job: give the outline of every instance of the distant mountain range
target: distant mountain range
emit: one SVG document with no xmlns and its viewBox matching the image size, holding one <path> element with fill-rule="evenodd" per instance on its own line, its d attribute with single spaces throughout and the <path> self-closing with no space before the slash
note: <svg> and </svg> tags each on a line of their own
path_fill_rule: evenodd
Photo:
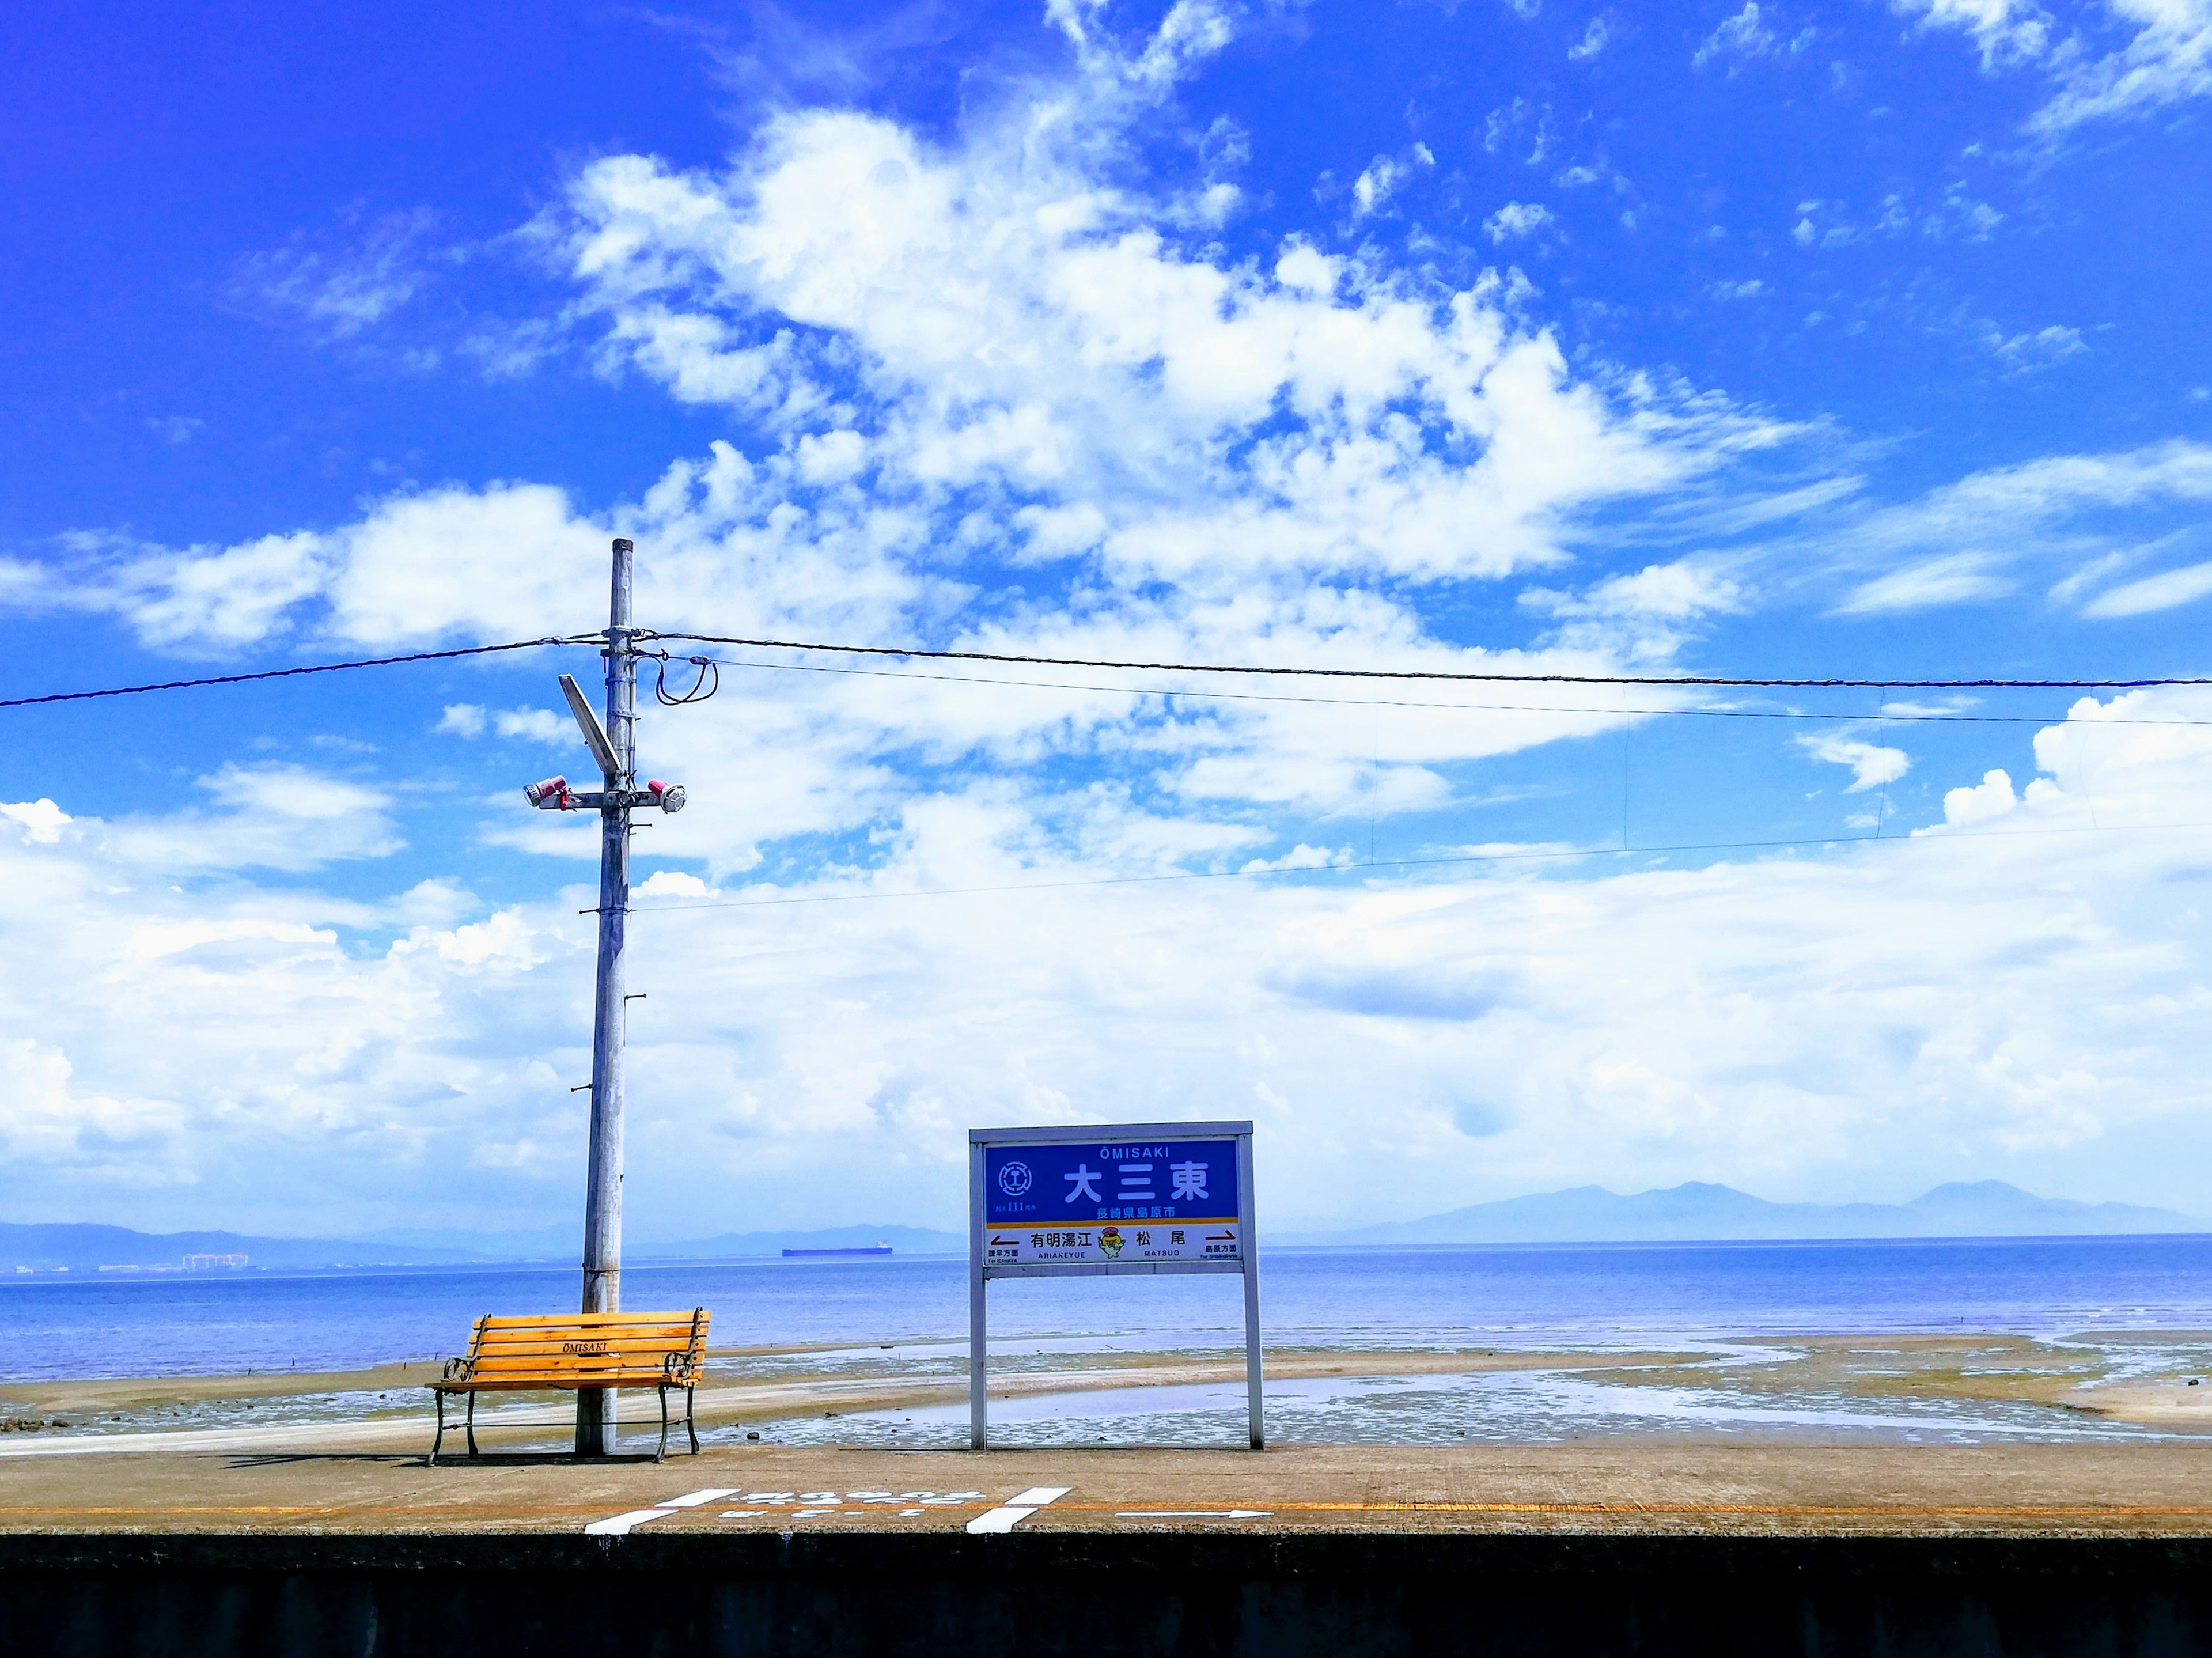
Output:
<svg viewBox="0 0 2212 1658">
<path fill-rule="evenodd" d="M 2212 1223 L 2160 1208 L 2042 1198 L 1999 1181 L 1940 1185 L 1905 1204 L 1773 1203 L 1723 1185 L 1697 1182 L 1626 1195 L 1593 1186 L 1480 1204 L 1421 1219 L 1334 1232 L 1280 1235 L 1275 1241 L 1285 1244 L 1379 1245 L 1512 1242 L 1774 1240 L 2181 1233 L 2212 1230 Z"/>
<path fill-rule="evenodd" d="M 1339 1231 L 1272 1234 L 1265 1242 L 1331 1246 L 2057 1236 L 2212 1232 L 2212 1222 L 2160 1208 L 2042 1198 L 2001 1181 L 1941 1185 L 1906 1204 L 1817 1204 L 1772 1203 L 1723 1185 L 1693 1182 L 1623 1196 L 1595 1186 L 1480 1204 L 1417 1220 Z M 352 1266 L 575 1263 L 580 1252 L 575 1228 L 508 1232 L 398 1230 L 353 1239 L 276 1238 L 211 1230 L 154 1235 L 97 1224 L 0 1224 L 0 1271 L 178 1270 L 186 1255 L 246 1255 L 252 1267 L 289 1269 Z M 629 1262 L 775 1257 L 785 1248 L 834 1248 L 888 1243 L 898 1255 L 965 1254 L 963 1234 L 911 1227 L 848 1226 L 817 1230 L 728 1233 L 694 1241 L 629 1247 Z"/>
</svg>

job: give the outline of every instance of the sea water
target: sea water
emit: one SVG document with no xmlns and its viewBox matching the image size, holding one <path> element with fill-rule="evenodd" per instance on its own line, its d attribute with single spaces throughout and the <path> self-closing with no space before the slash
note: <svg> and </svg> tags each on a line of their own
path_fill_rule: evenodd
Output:
<svg viewBox="0 0 2212 1658">
<path fill-rule="evenodd" d="M 1980 1333 L 2059 1339 L 2096 1353 L 2108 1374 L 2212 1363 L 2212 1236 L 1275 1250 L 1263 1256 L 1262 1328 L 1270 1346 L 1362 1350 L 1695 1351 L 1715 1366 L 1712 1386 L 1635 1387 L 1563 1370 L 1269 1383 L 1270 1411 L 1279 1438 L 1549 1438 L 1595 1430 L 1814 1430 L 1892 1438 L 2142 1433 L 2047 1406 L 1977 1401 L 1747 1397 L 1728 1389 L 1727 1367 L 1760 1357 L 1760 1341 L 1820 1333 Z M 571 1311 L 578 1289 L 574 1268 L 524 1267 L 0 1279 L 0 1376 L 13 1380 L 345 1370 L 458 1352 L 475 1316 Z M 965 1370 L 966 1266 L 961 1258 L 653 1263 L 625 1269 L 624 1302 L 630 1309 L 711 1309 L 715 1347 L 817 1346 L 817 1366 L 956 1376 Z M 1162 1351 L 1233 1352 L 1242 1347 L 1241 1284 L 1233 1276 L 998 1280 L 989 1289 L 994 1370 L 1049 1369 L 1094 1355 Z M 1009 1442 L 1124 1437 L 1137 1416 L 1148 1441 L 1210 1442 L 1233 1438 L 1243 1409 L 1242 1388 L 1132 1388 L 994 1406 L 994 1436 Z M 956 1443 L 964 1436 L 964 1406 L 780 1424 L 781 1438 Z M 717 1359 L 716 1370 L 740 1375 L 787 1361 Z"/>
</svg>

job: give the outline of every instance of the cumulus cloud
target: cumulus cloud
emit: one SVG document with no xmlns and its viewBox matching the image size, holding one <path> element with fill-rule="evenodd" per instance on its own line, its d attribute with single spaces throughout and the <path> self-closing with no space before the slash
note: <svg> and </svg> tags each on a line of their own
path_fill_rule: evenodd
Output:
<svg viewBox="0 0 2212 1658">
<path fill-rule="evenodd" d="M 2198 1096 L 2208 961 L 2193 896 L 2203 879 L 2199 831 L 2171 829 L 2212 810 L 2212 725 L 2199 691 L 2084 700 L 2038 735 L 2027 790 L 1998 772 L 1947 793 L 1944 823 L 1907 839 L 1812 859 L 1776 854 L 1685 868 L 1501 860 L 1404 884 L 1344 867 L 1344 847 L 1308 840 L 1234 879 L 1091 887 L 1097 863 L 1038 847 L 1024 815 L 988 788 L 908 804 L 883 866 L 710 882 L 672 872 L 641 884 L 632 1048 L 630 1187 L 641 1215 L 669 1209 L 808 1224 L 834 1175 L 839 1215 L 956 1224 L 970 1123 L 1112 1119 L 1140 1098 L 1157 1114 L 1249 1112 L 1266 1138 L 1273 1210 L 1287 1225 L 1435 1211 L 1481 1191 L 1697 1176 L 1760 1184 L 1902 1159 L 2081 1149 L 2188 1106 Z M 0 837 L 2 993 L 40 1007 L 40 1035 L 0 1054 L 11 1166 L 38 1169 L 40 1202 L 80 1211 L 99 1177 L 144 1182 L 143 1222 L 231 1204 L 302 1230 L 398 1224 L 451 1197 L 523 1224 L 574 1204 L 590 978 L 590 924 L 577 894 L 399 925 L 384 909 L 297 890 L 176 892 L 119 862 L 96 823 L 82 838 Z M 1156 845 L 1158 825 L 1106 812 L 1098 833 Z M 1484 1111 L 1464 1114 L 1468 1077 L 1484 1078 Z M 2152 887 L 2176 896 L 2147 916 L 2139 896 Z M 960 901 L 896 896 L 957 885 Z"/>
</svg>

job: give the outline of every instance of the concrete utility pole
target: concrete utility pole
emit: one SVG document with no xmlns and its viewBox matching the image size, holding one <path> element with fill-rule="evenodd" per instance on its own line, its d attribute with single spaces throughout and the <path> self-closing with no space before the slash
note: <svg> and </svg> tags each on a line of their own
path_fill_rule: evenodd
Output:
<svg viewBox="0 0 2212 1658">
<path fill-rule="evenodd" d="M 605 652 L 607 754 L 599 756 L 605 773 L 588 1167 L 582 1271 L 581 1311 L 619 1311 L 623 1158 L 623 1129 L 625 955 L 630 829 L 630 792 L 634 776 L 636 658 L 631 641 L 634 544 L 629 539 L 613 540 L 610 620 Z M 616 1435 L 616 1390 L 580 1389 L 574 1450 L 581 1456 L 611 1452 Z"/>
<path fill-rule="evenodd" d="M 619 1311 L 623 1163 L 625 949 L 631 813 L 639 805 L 679 811 L 686 801 L 684 788 L 654 780 L 635 787 L 635 742 L 636 650 L 632 618 L 633 542 L 613 540 L 611 606 L 605 647 L 605 721 L 603 728 L 575 680 L 563 674 L 560 683 L 574 718 L 604 775 L 603 791 L 574 794 L 562 776 L 530 786 L 525 793 L 532 805 L 544 810 L 599 809 L 602 830 L 588 1169 L 583 1243 L 581 1310 L 587 1313 Z M 611 1452 L 616 1436 L 616 1389 L 579 1389 L 574 1449 L 581 1456 Z"/>
</svg>

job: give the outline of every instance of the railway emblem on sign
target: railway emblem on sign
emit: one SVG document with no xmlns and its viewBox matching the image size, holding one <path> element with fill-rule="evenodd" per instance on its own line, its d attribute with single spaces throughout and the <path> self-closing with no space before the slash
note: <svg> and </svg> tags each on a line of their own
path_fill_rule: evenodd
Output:
<svg viewBox="0 0 2212 1658">
<path fill-rule="evenodd" d="M 1002 1165 L 998 1175 L 998 1183 L 1001 1190 L 1010 1196 L 1019 1197 L 1029 1191 L 1033 1179 L 1028 1163 L 1018 1161 L 1010 1161 Z"/>
</svg>

